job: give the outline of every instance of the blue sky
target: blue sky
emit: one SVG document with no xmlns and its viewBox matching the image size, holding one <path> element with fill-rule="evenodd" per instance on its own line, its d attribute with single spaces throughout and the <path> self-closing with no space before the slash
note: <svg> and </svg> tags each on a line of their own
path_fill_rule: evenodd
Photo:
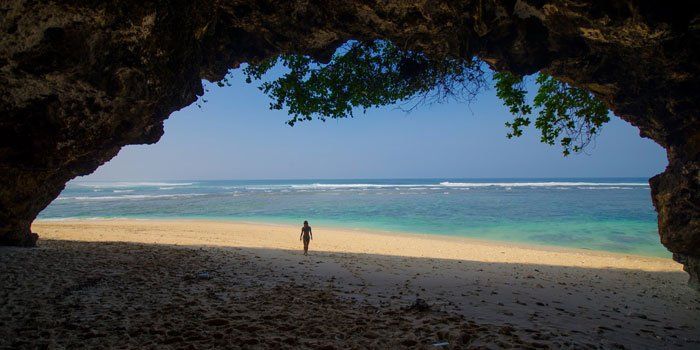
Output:
<svg viewBox="0 0 700 350">
<path fill-rule="evenodd" d="M 615 116 L 585 153 L 563 157 L 560 147 L 540 144 L 538 130 L 529 127 L 522 138 L 507 139 L 505 124 L 511 117 L 492 89 L 485 91 L 470 105 L 455 102 L 422 106 L 408 113 L 393 106 L 371 109 L 366 114 L 358 113 L 354 119 L 304 122 L 290 128 L 285 122 L 289 117 L 282 111 L 272 111 L 268 109 L 269 99 L 252 84 L 246 84 L 238 71 L 233 73 L 232 86 L 223 88 L 207 83 L 208 88 L 202 108 L 192 105 L 172 114 L 165 124 L 165 134 L 158 144 L 128 146 L 122 149 L 118 156 L 82 180 L 165 180 L 250 179 L 453 178 L 511 177 L 650 177 L 662 171 L 666 164 L 665 151 L 650 140 L 640 138 L 636 129 Z"/>
</svg>

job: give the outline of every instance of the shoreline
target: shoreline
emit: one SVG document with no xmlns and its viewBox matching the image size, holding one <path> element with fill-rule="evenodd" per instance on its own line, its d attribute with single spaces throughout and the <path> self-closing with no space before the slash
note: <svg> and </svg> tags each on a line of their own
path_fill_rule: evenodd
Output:
<svg viewBox="0 0 700 350">
<path fill-rule="evenodd" d="M 696 349 L 700 341 L 700 297 L 686 284 L 687 274 L 673 260 L 555 248 L 541 249 L 460 238 L 331 229 L 316 225 L 309 257 L 302 254 L 298 226 L 190 220 L 111 220 L 36 221 L 31 228 L 41 236 L 38 249 L 0 248 L 0 281 L 0 293 L 8 301 L 0 304 L 0 320 L 7 326 L 0 329 L 0 348 L 119 348 L 264 348 L 297 349 L 391 348 L 434 349 L 436 344 L 448 343 L 447 348 L 543 348 Z"/>
<path fill-rule="evenodd" d="M 506 263 L 541 264 L 556 266 L 571 266 L 601 268 L 640 269 L 646 271 L 681 271 L 683 266 L 668 258 L 586 249 L 502 241 L 424 233 L 375 230 L 356 228 L 341 228 L 332 226 L 314 225 L 316 234 L 324 237 L 323 243 L 331 243 L 317 246 L 318 239 L 312 242 L 312 250 L 332 252 L 363 253 L 396 256 Z M 103 232 L 96 235 L 78 233 L 74 230 L 102 229 L 122 230 L 115 238 L 124 242 L 177 245 L 227 246 L 297 250 L 293 237 L 300 228 L 289 224 L 240 220 L 184 218 L 101 218 L 71 219 L 37 219 L 32 226 L 33 231 L 37 229 L 41 239 L 74 239 L 80 241 L 105 241 Z M 167 237 L 144 234 L 144 230 L 153 229 L 161 232 L 165 227 L 175 231 L 209 230 L 215 233 L 211 237 L 200 235 L 193 236 L 180 233 L 175 237 Z M 271 230 L 277 240 L 266 238 L 261 240 L 242 232 L 249 232 L 254 235 Z M 129 228 L 141 231 L 141 236 L 129 232 Z M 363 241 L 376 241 L 374 245 L 366 245 Z M 354 242 L 348 237 L 353 237 L 364 243 Z M 45 229 L 54 230 L 46 235 Z M 72 231 L 64 229 L 74 226 Z M 411 248 L 400 248 L 407 245 Z"/>
</svg>

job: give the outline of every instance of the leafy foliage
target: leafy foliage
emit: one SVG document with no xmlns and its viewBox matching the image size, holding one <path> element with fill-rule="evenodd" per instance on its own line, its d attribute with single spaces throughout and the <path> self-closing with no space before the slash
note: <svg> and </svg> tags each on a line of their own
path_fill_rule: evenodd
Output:
<svg viewBox="0 0 700 350">
<path fill-rule="evenodd" d="M 277 110 L 287 109 L 291 118 L 286 122 L 291 126 L 306 120 L 352 117 L 354 108 L 361 107 L 365 112 L 369 108 L 401 102 L 414 102 L 413 107 L 424 103 L 442 102 L 449 99 L 472 101 L 486 84 L 481 62 L 475 59 L 468 60 L 446 57 L 438 59 L 429 57 L 422 53 L 403 50 L 386 41 L 350 42 L 337 51 L 328 64 L 319 64 L 308 56 L 288 54 L 250 65 L 244 69 L 247 83 L 264 80 L 258 88 L 271 98 L 270 108 Z M 508 138 L 522 136 L 524 128 L 531 125 L 530 116 L 534 109 L 539 110 L 534 126 L 541 131 L 541 141 L 551 145 L 558 143 L 562 146 L 564 155 L 583 150 L 599 132 L 602 125 L 609 120 L 608 111 L 604 104 L 585 90 L 573 87 L 542 73 L 536 79 L 538 90 L 531 106 L 527 99 L 527 91 L 522 77 L 506 72 L 496 72 L 494 78 L 496 93 L 515 118 L 505 124 L 509 129 Z M 284 74 L 271 80 L 265 80 L 266 74 L 279 63 L 287 69 Z"/>
<path fill-rule="evenodd" d="M 526 97 L 527 91 L 524 86 L 522 77 L 517 76 L 504 72 L 495 72 L 494 76 L 496 91 L 497 95 L 509 109 L 514 118 L 513 122 L 506 122 L 506 126 L 512 130 L 506 135 L 509 138 L 522 136 L 522 127 L 530 125 L 530 120 L 526 116 L 530 114 L 532 110 L 530 106 L 526 103 Z"/>
<path fill-rule="evenodd" d="M 522 127 L 531 125 L 529 116 L 534 108 L 539 110 L 534 126 L 541 131 L 541 142 L 551 145 L 559 142 L 565 156 L 572 152 L 580 152 L 589 144 L 600 131 L 603 124 L 609 121 L 608 109 L 600 100 L 584 89 L 576 88 L 545 74 L 539 74 L 535 80 L 538 86 L 538 91 L 534 98 L 532 108 L 526 101 L 526 91 L 523 86 L 523 78 L 507 72 L 499 72 L 494 75 L 497 96 L 501 99 L 515 117 L 512 122 L 507 122 L 506 126 L 511 130 L 508 134 L 507 138 L 518 137 L 522 135 Z"/>
<path fill-rule="evenodd" d="M 319 65 L 307 56 L 295 55 L 285 55 L 247 67 L 244 72 L 249 83 L 260 79 L 279 62 L 289 70 L 278 79 L 263 82 L 259 88 L 273 100 L 269 108 L 279 110 L 286 108 L 292 117 L 287 123 L 292 126 L 299 121 L 312 120 L 315 114 L 320 119 L 353 117 L 353 108 L 360 107 L 364 109 L 400 102 L 416 101 L 415 105 L 428 102 L 441 102 L 449 98 L 464 99 L 474 98 L 485 82 L 480 64 L 476 61 L 448 58 L 437 60 L 428 57 L 421 53 L 401 50 L 388 42 L 376 41 L 370 43 L 353 42 L 346 45 L 325 65 Z"/>
</svg>

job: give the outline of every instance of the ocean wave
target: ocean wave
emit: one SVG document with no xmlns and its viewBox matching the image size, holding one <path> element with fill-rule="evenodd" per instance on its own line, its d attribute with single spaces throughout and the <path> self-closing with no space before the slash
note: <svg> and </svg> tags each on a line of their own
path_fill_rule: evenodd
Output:
<svg viewBox="0 0 700 350">
<path fill-rule="evenodd" d="M 202 193 L 192 193 L 188 194 L 178 194 L 156 195 L 131 195 L 109 196 L 85 196 L 63 197 L 58 197 L 57 200 L 65 200 L 88 201 L 98 201 L 121 200 L 143 200 L 165 198 L 175 198 L 182 197 L 186 198 L 191 197 L 202 196 L 207 195 Z"/>
<path fill-rule="evenodd" d="M 614 186 L 605 187 L 603 186 L 585 186 L 581 187 L 576 187 L 577 189 L 590 190 L 607 190 L 620 189 L 625 190 L 634 189 L 634 187 Z"/>
<path fill-rule="evenodd" d="M 383 189 L 408 190 L 416 190 L 433 189 L 438 190 L 444 188 L 497 187 L 511 188 L 516 187 L 550 187 L 560 189 L 567 189 L 573 187 L 580 187 L 583 189 L 588 189 L 582 187 L 605 187 L 609 188 L 642 187 L 648 187 L 648 184 L 643 182 L 576 182 L 553 181 L 547 182 L 452 182 L 447 181 L 431 184 L 391 184 L 363 183 L 350 184 L 338 183 L 289 184 L 279 184 L 267 186 L 241 186 L 247 190 L 272 190 L 293 189 L 298 191 L 305 190 L 360 190 Z"/>
<path fill-rule="evenodd" d="M 177 186 L 190 186 L 196 184 L 193 182 L 76 182 L 75 185 L 84 187 L 97 188 L 117 188 L 140 187 L 154 187 Z"/>
<path fill-rule="evenodd" d="M 590 182 L 491 182 L 487 183 L 471 182 L 441 182 L 440 185 L 447 187 L 563 187 L 577 187 L 581 186 L 594 187 L 627 186 L 644 187 L 648 187 L 647 183 L 602 183 Z"/>
<path fill-rule="evenodd" d="M 347 184 L 326 184 L 316 183 L 314 184 L 310 184 L 290 185 L 291 188 L 298 189 L 359 189 L 382 188 L 414 188 L 437 187 L 441 185 L 436 184 L 375 184 L 369 183 Z"/>
<path fill-rule="evenodd" d="M 647 182 L 594 182 L 556 181 L 510 182 L 458 182 L 444 181 L 433 183 L 407 183 L 403 184 L 389 183 L 322 183 L 300 184 L 274 184 L 236 185 L 214 186 L 215 188 L 225 190 L 264 191 L 268 193 L 278 191 L 294 191 L 298 192 L 311 191 L 350 191 L 382 189 L 393 189 L 398 191 L 409 190 L 439 190 L 447 188 L 457 188 L 461 189 L 494 187 L 501 188 L 519 188 L 526 187 L 535 188 L 570 189 L 598 189 L 602 188 L 613 189 L 627 189 L 650 188 Z M 112 192 L 119 193 L 119 191 L 134 191 L 121 188 L 140 187 L 156 187 L 160 190 L 169 190 L 197 184 L 196 182 L 108 182 L 96 183 L 76 183 L 77 186 L 89 187 L 98 192 L 102 188 L 120 188 Z"/>
</svg>

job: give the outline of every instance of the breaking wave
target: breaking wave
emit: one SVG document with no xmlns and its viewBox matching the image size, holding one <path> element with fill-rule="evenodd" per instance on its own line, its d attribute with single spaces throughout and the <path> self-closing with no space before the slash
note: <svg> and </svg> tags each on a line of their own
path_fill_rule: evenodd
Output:
<svg viewBox="0 0 700 350">
<path fill-rule="evenodd" d="M 63 197 L 58 197 L 57 200 L 65 200 L 88 201 L 97 201 L 120 200 L 143 200 L 164 198 L 191 197 L 202 196 L 207 195 L 202 193 L 190 193 L 188 194 L 179 194 L 157 195 L 131 195 L 109 196 L 85 196 Z"/>
</svg>

